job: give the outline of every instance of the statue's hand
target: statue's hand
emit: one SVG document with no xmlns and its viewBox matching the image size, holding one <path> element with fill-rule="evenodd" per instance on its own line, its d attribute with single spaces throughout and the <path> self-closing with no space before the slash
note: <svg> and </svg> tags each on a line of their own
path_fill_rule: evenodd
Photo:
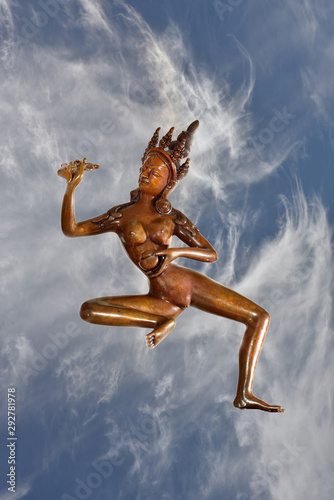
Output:
<svg viewBox="0 0 334 500">
<path fill-rule="evenodd" d="M 142 259 L 148 257 L 157 257 L 161 263 L 158 268 L 153 271 L 148 273 L 148 276 L 151 278 L 159 276 L 165 269 L 169 264 L 171 262 L 176 259 L 179 255 L 179 249 L 175 248 L 167 248 L 167 249 L 155 251 L 147 251 L 143 253 Z M 144 257 L 145 253 L 148 255 Z"/>
<path fill-rule="evenodd" d="M 68 168 L 66 168 L 64 174 L 64 178 L 66 178 L 67 182 L 67 183 L 70 187 L 75 188 L 79 185 L 83 178 L 85 167 L 85 159 L 86 161 L 85 157 L 82 161 L 80 160 L 76 160 L 72 161 L 68 164 Z"/>
<path fill-rule="evenodd" d="M 83 178 L 85 169 L 85 159 L 86 161 L 85 157 L 84 160 L 80 162 L 78 170 L 73 174 L 71 179 L 68 183 L 74 188 L 78 186 L 81 182 Z"/>
<path fill-rule="evenodd" d="M 83 177 L 84 170 L 89 170 L 98 169 L 99 165 L 94 164 L 86 162 L 86 157 L 82 161 L 77 159 L 67 164 L 67 163 L 62 164 L 60 169 L 57 171 L 58 175 L 66 179 L 67 183 L 71 187 L 75 188 L 81 181 Z"/>
</svg>

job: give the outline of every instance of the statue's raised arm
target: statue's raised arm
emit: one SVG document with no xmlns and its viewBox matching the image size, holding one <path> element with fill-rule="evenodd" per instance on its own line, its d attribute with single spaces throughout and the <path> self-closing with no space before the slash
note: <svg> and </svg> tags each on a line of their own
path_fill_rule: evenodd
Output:
<svg viewBox="0 0 334 500">
<path fill-rule="evenodd" d="M 84 176 L 84 172 L 99 168 L 99 165 L 86 163 L 86 157 L 82 160 L 76 160 L 67 164 L 62 164 L 57 174 L 67 180 L 66 190 L 64 195 L 61 214 L 61 226 L 64 234 L 69 237 L 76 237 L 93 235 L 115 230 L 117 224 L 110 223 L 122 216 L 117 213 L 117 207 L 111 209 L 106 213 L 84 221 L 76 222 L 75 211 L 74 193 L 76 188 L 81 182 Z M 101 221 L 108 220 L 109 224 L 102 226 Z"/>
</svg>

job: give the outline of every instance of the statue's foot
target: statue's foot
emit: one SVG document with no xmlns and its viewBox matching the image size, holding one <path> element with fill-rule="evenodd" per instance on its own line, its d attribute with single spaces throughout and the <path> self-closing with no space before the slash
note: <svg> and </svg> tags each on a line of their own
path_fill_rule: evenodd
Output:
<svg viewBox="0 0 334 500">
<path fill-rule="evenodd" d="M 152 349 L 158 345 L 173 329 L 175 325 L 175 320 L 171 318 L 161 324 L 154 329 L 153 331 L 146 335 L 146 344 L 148 348 Z"/>
<path fill-rule="evenodd" d="M 269 412 L 278 412 L 282 413 L 286 411 L 280 406 L 276 405 L 270 405 L 262 400 L 258 399 L 253 394 L 246 396 L 237 396 L 233 403 L 236 408 L 245 409 L 256 409 Z"/>
</svg>

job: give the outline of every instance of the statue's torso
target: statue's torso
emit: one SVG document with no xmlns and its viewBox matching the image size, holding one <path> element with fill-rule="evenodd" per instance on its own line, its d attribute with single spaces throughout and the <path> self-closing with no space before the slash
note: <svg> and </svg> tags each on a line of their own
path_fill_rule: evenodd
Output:
<svg viewBox="0 0 334 500">
<path fill-rule="evenodd" d="M 156 212 L 150 211 L 141 211 L 134 205 L 130 205 L 120 210 L 122 216 L 118 221 L 117 233 L 127 253 L 133 262 L 143 270 L 149 270 L 155 268 L 159 262 L 158 256 L 154 256 L 141 260 L 143 253 L 150 250 L 158 250 L 167 248 L 170 244 L 174 229 L 174 221 L 175 217 L 171 215 L 169 216 L 160 215 Z"/>
</svg>

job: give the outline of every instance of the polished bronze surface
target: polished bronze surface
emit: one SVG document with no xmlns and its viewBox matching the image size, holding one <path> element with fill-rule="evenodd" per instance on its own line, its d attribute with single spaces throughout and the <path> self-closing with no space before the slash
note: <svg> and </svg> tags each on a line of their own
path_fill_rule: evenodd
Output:
<svg viewBox="0 0 334 500">
<path fill-rule="evenodd" d="M 239 378 L 234 406 L 241 409 L 250 408 L 273 412 L 283 412 L 281 406 L 268 404 L 253 395 L 252 388 L 256 366 L 269 324 L 270 316 L 264 309 L 248 299 L 193 270 L 176 265 L 173 261 L 179 257 L 185 257 L 203 262 L 215 262 L 218 254 L 186 216 L 172 207 L 167 195 L 186 174 L 189 167 L 189 158 L 181 165 L 180 160 L 189 154 L 191 143 L 199 122 L 195 121 L 172 142 L 173 127 L 158 143 L 159 129 L 155 132 L 143 156 L 137 189 L 131 193 L 131 201 L 113 208 L 104 214 L 81 222 L 76 222 L 74 206 L 74 191 L 82 180 L 85 170 L 99 167 L 79 160 L 64 166 L 58 173 L 68 180 L 62 208 L 62 229 L 65 235 L 70 237 L 87 236 L 113 231 L 118 235 L 129 258 L 149 278 L 149 292 L 144 295 L 102 297 L 89 300 L 81 305 L 80 316 L 87 322 L 112 326 L 133 326 L 153 329 L 146 336 L 146 344 L 151 349 L 157 346 L 175 327 L 177 317 L 189 306 L 243 323 L 246 327 L 239 354 Z M 172 235 L 177 236 L 188 247 L 170 248 Z"/>
</svg>

